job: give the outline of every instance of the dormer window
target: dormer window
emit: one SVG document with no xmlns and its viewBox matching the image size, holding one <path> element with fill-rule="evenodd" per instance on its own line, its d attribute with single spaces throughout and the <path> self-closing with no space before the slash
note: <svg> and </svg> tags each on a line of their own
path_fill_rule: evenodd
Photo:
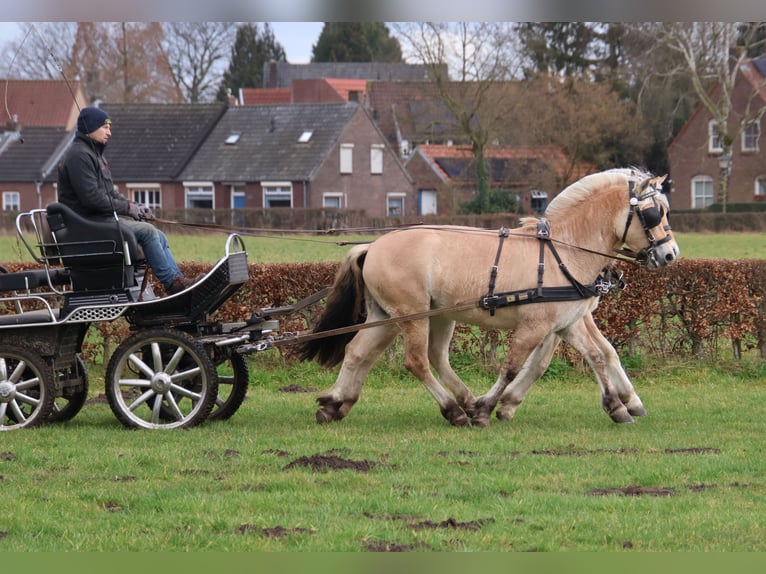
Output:
<svg viewBox="0 0 766 574">
<path fill-rule="evenodd" d="M 304 130 L 298 140 L 299 143 L 308 143 L 313 135 L 313 131 L 311 130 L 306 130 L 305 132 Z"/>
<path fill-rule="evenodd" d="M 227 145 L 233 145 L 237 143 L 240 138 L 241 134 L 238 132 L 233 132 L 226 138 L 225 143 Z"/>
</svg>

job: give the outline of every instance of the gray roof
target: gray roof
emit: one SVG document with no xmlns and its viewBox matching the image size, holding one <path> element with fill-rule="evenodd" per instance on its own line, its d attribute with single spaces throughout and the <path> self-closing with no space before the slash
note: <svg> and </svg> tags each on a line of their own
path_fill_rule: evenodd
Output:
<svg viewBox="0 0 766 574">
<path fill-rule="evenodd" d="M 55 168 L 45 175 L 46 164 L 63 141 L 67 141 L 71 135 L 62 127 L 34 127 L 22 127 L 20 138 L 8 143 L 0 154 L 0 181 L 11 182 L 55 181 L 57 174 Z M 7 132 L 6 137 L 11 136 Z"/>
<path fill-rule="evenodd" d="M 419 81 L 432 79 L 429 66 L 422 64 L 388 63 L 380 62 L 329 62 L 302 64 L 292 64 L 285 62 L 268 62 L 264 64 L 263 83 L 263 88 L 284 88 L 291 87 L 293 80 L 332 78 L 397 81 Z M 446 75 L 446 64 L 441 72 Z"/>
<path fill-rule="evenodd" d="M 357 103 L 337 104 L 303 104 L 235 107 L 229 108 L 181 175 L 181 179 L 187 181 L 243 182 L 267 181 L 311 181 L 315 174 L 337 142 L 343 130 L 356 112 L 360 110 Z M 308 131 L 313 132 L 307 142 L 299 142 L 300 135 Z M 227 138 L 236 134 L 240 135 L 235 143 L 226 143 Z"/>
<path fill-rule="evenodd" d="M 102 108 L 107 112 L 112 120 L 112 136 L 105 151 L 114 179 L 118 181 L 164 182 L 176 179 L 225 110 L 225 104 L 103 104 Z"/>
</svg>

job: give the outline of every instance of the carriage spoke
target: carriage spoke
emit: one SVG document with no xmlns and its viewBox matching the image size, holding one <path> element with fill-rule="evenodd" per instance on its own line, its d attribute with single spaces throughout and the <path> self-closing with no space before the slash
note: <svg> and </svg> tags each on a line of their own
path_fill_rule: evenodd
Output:
<svg viewBox="0 0 766 574">
<path fill-rule="evenodd" d="M 129 405 L 127 407 L 129 411 L 134 412 L 137 408 L 145 403 L 155 394 L 153 390 L 149 389 Z"/>
<path fill-rule="evenodd" d="M 184 357 L 185 353 L 184 349 L 179 346 L 165 368 L 163 369 L 165 372 L 170 374 L 175 372 L 182 358 Z"/>
<path fill-rule="evenodd" d="M 10 406 L 12 415 L 16 418 L 18 424 L 22 424 L 27 421 L 26 417 L 16 401 L 11 401 Z"/>
<path fill-rule="evenodd" d="M 40 400 L 22 393 L 19 393 L 17 387 L 16 398 L 17 401 L 32 406 L 37 406 L 40 402 Z"/>
<path fill-rule="evenodd" d="M 139 371 L 145 375 L 150 378 L 154 375 L 154 372 L 137 354 L 133 353 L 128 356 L 128 361 L 136 367 Z"/>
<path fill-rule="evenodd" d="M 171 412 L 175 420 L 181 420 L 184 416 L 175 399 L 172 393 L 168 393 L 164 396 L 166 398 Z"/>
</svg>

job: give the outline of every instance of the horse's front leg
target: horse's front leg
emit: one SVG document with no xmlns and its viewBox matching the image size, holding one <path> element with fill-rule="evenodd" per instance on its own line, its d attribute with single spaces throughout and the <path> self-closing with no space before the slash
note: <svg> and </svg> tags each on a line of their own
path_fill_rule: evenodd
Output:
<svg viewBox="0 0 766 574">
<path fill-rule="evenodd" d="M 523 401 L 527 393 L 532 386 L 542 375 L 546 370 L 560 341 L 560 337 L 551 332 L 534 350 L 526 362 L 521 372 L 506 388 L 502 394 L 497 406 L 496 417 L 500 420 L 510 420 L 514 415 L 517 409 Z"/>
<path fill-rule="evenodd" d="M 519 330 L 515 333 L 499 376 L 495 383 L 487 393 L 477 399 L 475 412 L 472 421 L 473 426 L 486 427 L 489 423 L 489 417 L 505 391 L 510 384 L 518 392 L 518 396 L 522 398 L 535 379 L 526 376 L 524 369 L 539 346 L 543 346 L 550 333 L 540 334 L 532 330 Z M 511 404 L 517 398 L 513 398 L 509 400 Z M 529 373 L 533 373 L 532 369 L 528 369 Z M 517 397 L 515 391 L 513 396 Z"/>
<path fill-rule="evenodd" d="M 621 363 L 618 355 L 614 348 L 599 330 L 591 314 L 589 314 L 583 318 L 583 323 L 592 340 L 601 350 L 605 358 L 607 375 L 613 383 L 620 399 L 626 407 L 631 416 L 646 416 L 647 412 L 640 398 L 637 394 L 630 380 Z"/>
<path fill-rule="evenodd" d="M 629 397 L 620 376 L 616 379 L 621 389 L 621 394 L 615 386 L 612 375 L 618 371 L 627 379 L 620 365 L 618 357 L 614 349 L 598 330 L 589 313 L 580 320 L 568 327 L 563 334 L 564 339 L 571 344 L 581 353 L 593 370 L 600 386 L 602 407 L 614 422 L 623 423 L 634 422 L 631 414 L 623 401 L 623 396 L 633 403 L 632 409 L 638 405 L 644 409 L 634 391 Z"/>
<path fill-rule="evenodd" d="M 317 396 L 316 400 L 320 407 L 316 413 L 316 421 L 320 424 L 341 420 L 347 415 L 359 398 L 366 377 L 370 369 L 379 356 L 390 344 L 396 334 L 396 328 L 392 326 L 380 326 L 375 328 L 360 330 L 346 347 L 344 358 L 334 385 Z"/>
</svg>

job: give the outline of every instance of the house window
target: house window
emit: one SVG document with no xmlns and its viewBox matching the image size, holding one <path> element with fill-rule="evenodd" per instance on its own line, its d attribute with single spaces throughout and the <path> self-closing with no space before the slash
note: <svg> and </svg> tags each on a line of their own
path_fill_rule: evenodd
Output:
<svg viewBox="0 0 766 574">
<path fill-rule="evenodd" d="M 760 123 L 755 121 L 748 123 L 742 133 L 742 151 L 757 151 L 758 149 L 760 132 Z"/>
<path fill-rule="evenodd" d="M 262 182 L 263 196 L 263 208 L 288 207 L 293 207 L 292 200 L 292 184 L 289 182 Z"/>
<path fill-rule="evenodd" d="M 755 181 L 755 195 L 760 199 L 766 198 L 766 177 L 758 177 Z"/>
<path fill-rule="evenodd" d="M 543 213 L 547 207 L 548 196 L 547 192 L 540 190 L 531 190 L 531 208 L 533 212 L 539 213 Z"/>
<path fill-rule="evenodd" d="M 396 217 L 404 215 L 404 206 L 405 194 L 396 194 L 392 193 L 387 195 L 387 215 L 392 217 Z"/>
<path fill-rule="evenodd" d="M 323 208 L 330 209 L 340 209 L 342 206 L 342 200 L 343 196 L 339 193 L 325 193 L 323 195 L 322 204 Z"/>
<path fill-rule="evenodd" d="M 4 211 L 20 211 L 20 193 L 16 191 L 4 191 L 2 198 L 3 203 L 2 206 Z"/>
<path fill-rule="evenodd" d="M 709 131 L 709 144 L 708 151 L 712 153 L 719 152 L 723 152 L 723 145 L 721 137 L 718 132 L 717 127 L 717 122 L 711 119 L 708 125 Z"/>
<path fill-rule="evenodd" d="M 350 174 L 354 171 L 352 170 L 353 160 L 353 144 L 341 144 L 340 149 L 340 174 Z"/>
<path fill-rule="evenodd" d="M 185 208 L 191 208 L 214 209 L 214 187 L 212 183 L 199 183 L 191 182 L 189 183 L 184 183 L 185 195 Z"/>
<path fill-rule="evenodd" d="M 161 202 L 161 191 L 159 185 L 143 185 L 127 184 L 127 186 L 131 200 L 139 204 L 152 209 L 157 209 L 162 207 Z"/>
<path fill-rule="evenodd" d="M 692 208 L 699 209 L 703 209 L 708 207 L 713 204 L 713 181 L 711 177 L 707 176 L 699 176 L 692 179 Z"/>
<path fill-rule="evenodd" d="M 373 144 L 370 151 L 370 156 L 371 174 L 383 174 L 383 156 L 384 146 L 381 144 Z"/>
</svg>

